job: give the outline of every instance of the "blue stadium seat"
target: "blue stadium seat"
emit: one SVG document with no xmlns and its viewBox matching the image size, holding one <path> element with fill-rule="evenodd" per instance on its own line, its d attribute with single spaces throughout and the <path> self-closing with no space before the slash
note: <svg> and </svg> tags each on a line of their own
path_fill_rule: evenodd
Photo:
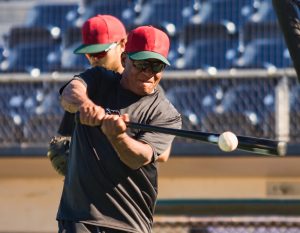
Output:
<svg viewBox="0 0 300 233">
<path fill-rule="evenodd" d="M 262 68 L 266 69 L 275 68 L 280 68 L 291 67 L 292 65 L 290 56 L 283 39 L 278 39 L 255 39 L 249 42 L 245 47 L 245 49 L 241 56 L 234 61 L 234 66 L 240 68 Z"/>
<path fill-rule="evenodd" d="M 59 61 L 56 55 L 59 49 L 59 45 L 55 44 L 41 43 L 28 43 L 22 44 L 16 46 L 10 50 L 10 54 L 7 61 L 9 66 L 2 72 L 28 72 L 32 71 L 32 69 L 36 68 L 40 70 L 40 72 L 47 72 L 51 70 L 55 69 L 56 66 L 59 66 Z"/>
<path fill-rule="evenodd" d="M 242 35 L 243 42 L 246 43 L 250 42 L 251 40 L 258 39 L 282 39 L 283 35 L 281 30 L 277 22 L 276 21 L 274 22 L 262 22 L 258 23 L 252 22 L 247 22 L 243 27 L 240 32 Z"/>
<path fill-rule="evenodd" d="M 188 23 L 190 18 L 194 12 L 193 13 L 193 8 L 194 0 L 184 0 L 186 1 L 178 0 L 153 0 L 147 2 L 143 5 L 142 10 L 140 16 L 135 19 L 135 25 L 145 25 L 150 24 L 157 25 L 161 25 L 167 28 L 174 33 L 177 33 L 182 27 Z"/>
<path fill-rule="evenodd" d="M 15 119 L 21 125 L 25 123 L 31 115 L 53 112 L 56 113 L 62 113 L 61 107 L 59 103 L 58 94 L 59 86 L 50 83 L 36 82 L 37 83 L 26 82 L 21 85 L 14 83 L 6 83 L 1 85 L 0 90 L 0 105 L 2 109 L 1 113 L 8 115 Z"/>
<path fill-rule="evenodd" d="M 49 142 L 51 138 L 52 137 L 57 134 L 57 130 L 61 121 L 62 117 L 62 114 L 46 113 L 41 113 L 43 114 L 32 115 L 25 124 L 23 130 L 24 134 L 25 142 L 32 143 L 40 143 L 44 144 L 45 142 Z M 51 127 L 48 126 L 51 121 Z"/>
<path fill-rule="evenodd" d="M 230 31 L 225 25 L 214 23 L 206 23 L 202 24 L 189 24 L 184 27 L 179 33 L 179 39 L 186 45 L 187 45 L 196 40 L 213 40 L 217 39 L 228 40 L 236 40 L 238 39 L 238 35 L 235 31 Z"/>
<path fill-rule="evenodd" d="M 47 86 L 43 86 L 43 88 L 39 89 L 39 93 L 32 93 L 32 97 L 35 98 L 39 95 L 39 101 L 35 103 L 30 109 L 30 112 L 27 117 L 23 127 L 23 131 L 26 142 L 31 143 L 43 143 L 48 142 L 52 136 L 57 134 L 57 130 L 62 118 L 63 114 L 63 110 L 61 106 L 59 101 L 58 86 L 54 84 L 48 84 Z M 49 128 L 49 123 L 52 125 Z"/>
<path fill-rule="evenodd" d="M 235 32 L 229 30 L 225 25 L 213 23 L 197 24 L 192 24 L 190 23 L 183 27 L 175 36 L 171 37 L 171 52 L 175 54 L 174 59 L 171 59 L 172 64 L 175 64 L 177 59 L 182 58 L 186 50 L 188 45 L 197 40 L 214 40 L 222 38 L 222 40 L 226 41 L 230 43 L 229 41 L 236 42 L 238 39 L 238 34 Z M 180 68 L 180 66 L 176 68 Z"/>
<path fill-rule="evenodd" d="M 202 69 L 206 70 L 211 68 L 219 70 L 226 69 L 230 68 L 235 57 L 237 52 L 238 44 L 238 40 L 210 39 L 208 40 L 197 40 L 191 43 L 187 46 L 184 54 L 182 58 L 180 58 L 176 61 L 175 68 L 178 69 L 185 69 L 189 70 L 194 69 Z"/>
<path fill-rule="evenodd" d="M 70 27 L 63 33 L 62 42 L 62 46 L 64 47 L 68 47 L 73 45 L 82 41 L 81 27 Z"/>
<path fill-rule="evenodd" d="M 50 114 L 59 115 L 63 113 L 63 110 L 60 104 L 59 97 L 59 91 L 58 93 L 59 88 L 56 86 L 49 86 L 48 88 L 44 88 L 41 90 L 42 92 L 43 97 L 41 99 L 35 107 L 34 111 L 32 115 Z M 57 91 L 53 91 L 53 89 L 55 90 Z"/>
<path fill-rule="evenodd" d="M 253 9 L 253 0 L 211 0 L 205 1 L 201 4 L 201 7 L 197 14 L 193 15 L 192 22 L 197 23 L 215 23 L 226 24 L 230 23 L 231 27 L 236 27 L 236 31 L 244 24 L 248 17 L 251 13 Z"/>
<path fill-rule="evenodd" d="M 31 27 L 17 26 L 11 28 L 5 38 L 5 44 L 8 49 L 13 48 L 18 45 L 22 44 L 31 43 L 60 43 L 59 39 L 54 37 L 51 33 L 51 31 L 46 28 L 40 27 Z"/>
<path fill-rule="evenodd" d="M 210 114 L 203 118 L 203 126 L 205 131 L 211 131 L 222 132 L 228 130 L 232 131 L 237 134 L 261 137 L 269 137 L 274 135 L 275 126 L 273 121 L 269 122 L 271 115 L 274 118 L 275 99 L 274 88 L 266 83 L 256 83 L 257 85 L 240 84 L 240 85 L 230 88 L 225 92 L 224 97 L 218 107 L 218 111 Z"/>
<path fill-rule="evenodd" d="M 48 29 L 40 27 L 30 27 L 18 26 L 16 27 L 12 27 L 9 32 L 5 38 L 5 47 L 8 52 L 7 56 L 3 62 L 0 67 L 0 71 L 5 72 L 26 72 L 33 68 L 39 68 L 43 72 L 58 68 L 60 62 L 58 58 L 58 49 L 61 42 L 60 38 L 55 38 Z"/>
<path fill-rule="evenodd" d="M 114 16 L 121 20 L 128 29 L 133 23 L 133 20 L 135 16 L 135 1 L 117 0 L 111 0 L 109 1 L 94 1 L 90 4 L 86 5 L 84 12 L 81 15 L 76 21 L 76 26 L 81 27 L 84 22 L 89 18 L 94 16 L 98 14 L 109 14 Z"/>
<path fill-rule="evenodd" d="M 58 70 L 65 72 L 73 72 L 80 71 L 84 70 L 89 67 L 89 63 L 84 54 L 74 54 L 73 51 L 79 46 L 80 46 L 82 40 L 81 36 L 81 28 L 77 27 L 71 27 L 63 34 L 62 43 L 60 54 L 60 58 L 61 58 L 60 62 L 61 66 Z"/>
<path fill-rule="evenodd" d="M 15 85 L 15 83 L 2 83 L 0 90 L 0 107 L 1 105 L 0 118 L 1 125 L 0 134 L 0 144 L 10 143 L 14 144 L 15 143 L 20 143 L 24 140 L 23 129 L 24 124 L 27 119 L 29 111 L 28 107 L 30 104 L 29 98 L 32 93 L 30 89 L 29 90 L 27 85 Z"/>
<path fill-rule="evenodd" d="M 256 0 L 254 5 L 254 9 L 253 13 L 249 16 L 248 21 L 256 23 L 267 22 L 275 22 L 277 21 L 277 17 L 272 5 L 272 0 Z"/>
<path fill-rule="evenodd" d="M 267 121 L 273 118 L 269 116 L 274 116 L 275 112 L 275 94 L 274 87 L 266 81 L 266 82 L 261 81 L 260 83 L 248 84 L 241 84 L 228 89 L 225 94 L 223 99 L 220 105 L 222 109 L 221 113 L 228 115 L 232 114 L 232 117 L 238 116 L 242 119 L 244 118 L 248 120 L 244 122 L 249 124 L 249 128 L 253 128 L 257 129 L 260 136 L 267 136 L 273 135 L 273 130 L 275 130 L 275 127 L 272 122 Z"/>
<path fill-rule="evenodd" d="M 258 137 L 262 137 L 264 134 L 263 130 L 261 126 L 255 123 L 246 115 L 239 112 L 237 113 L 229 112 L 225 112 L 223 113 L 211 113 L 202 119 L 202 130 L 206 132 L 210 132 L 221 133 L 226 131 L 230 131 L 238 135 L 253 136 Z"/>
<path fill-rule="evenodd" d="M 0 120 L 1 124 L 0 131 L 0 143 L 1 145 L 10 146 L 15 146 L 23 141 L 24 138 L 22 130 L 22 125 L 20 121 L 19 123 L 18 117 L 17 117 L 13 115 L 9 115 L 5 113 L 0 112 Z"/>
<path fill-rule="evenodd" d="M 167 90 L 166 95 L 170 101 L 179 111 L 183 117 L 183 128 L 191 130 L 201 130 L 201 126 L 202 118 L 208 114 L 215 111 L 216 107 L 222 98 L 223 96 L 223 90 L 221 86 L 207 83 L 205 86 L 203 79 L 202 81 L 202 85 L 196 86 L 176 86 Z M 208 85 L 213 86 L 207 90 L 207 85 Z M 212 82 L 209 79 L 208 82 Z"/>
<path fill-rule="evenodd" d="M 266 83 L 257 83 L 252 85 L 248 84 L 241 84 L 237 86 L 232 87 L 227 90 L 222 101 L 222 105 L 224 112 L 229 111 L 239 112 L 252 111 L 259 114 L 263 114 L 274 111 L 275 95 L 274 91 L 274 87 Z M 258 115 L 259 118 L 263 115 Z"/>
<path fill-rule="evenodd" d="M 82 71 L 90 67 L 90 65 L 87 59 L 84 54 L 74 54 L 73 51 L 82 43 L 78 42 L 80 43 L 74 43 L 73 45 L 66 47 L 68 48 L 63 48 L 62 52 L 61 53 L 61 59 L 60 63 L 61 65 L 59 69 L 60 71 L 69 72 L 75 72 Z"/>
<path fill-rule="evenodd" d="M 63 31 L 67 28 L 73 25 L 75 20 L 78 15 L 78 4 L 70 3 L 40 3 L 42 4 L 37 4 L 28 12 L 27 17 L 26 25 L 30 27 L 42 27 L 50 29 L 56 27 Z"/>
</svg>

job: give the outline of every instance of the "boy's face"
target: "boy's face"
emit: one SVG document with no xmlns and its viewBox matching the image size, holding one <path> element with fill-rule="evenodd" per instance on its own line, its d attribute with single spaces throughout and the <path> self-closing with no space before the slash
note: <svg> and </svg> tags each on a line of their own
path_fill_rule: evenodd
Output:
<svg viewBox="0 0 300 233">
<path fill-rule="evenodd" d="M 89 61 L 92 67 L 97 67 L 95 66 L 103 67 L 109 70 L 114 70 L 112 71 L 120 72 L 120 68 L 122 68 L 121 59 L 121 55 L 123 51 L 122 46 L 121 48 L 120 44 L 117 44 L 116 46 L 108 50 L 109 51 L 93 54 L 86 54 L 86 56 Z"/>
</svg>

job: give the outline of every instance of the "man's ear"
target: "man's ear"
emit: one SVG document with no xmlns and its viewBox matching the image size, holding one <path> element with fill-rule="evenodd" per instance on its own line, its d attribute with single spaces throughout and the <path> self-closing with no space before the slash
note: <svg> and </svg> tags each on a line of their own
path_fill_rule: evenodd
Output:
<svg viewBox="0 0 300 233">
<path fill-rule="evenodd" d="M 88 55 L 90 54 L 85 54 L 86 57 L 89 61 L 91 64 L 93 61 L 97 61 L 99 59 L 96 57 Z"/>
<path fill-rule="evenodd" d="M 127 58 L 127 54 L 124 52 L 122 52 L 121 57 L 121 63 L 124 68 L 125 68 L 125 66 Z"/>
<path fill-rule="evenodd" d="M 123 52 L 125 49 L 125 47 L 127 40 L 126 38 L 122 39 L 121 39 L 119 43 L 122 50 Z"/>
<path fill-rule="evenodd" d="M 93 56 L 92 58 L 89 54 L 85 54 L 85 55 L 91 65 L 93 62 Z"/>
</svg>

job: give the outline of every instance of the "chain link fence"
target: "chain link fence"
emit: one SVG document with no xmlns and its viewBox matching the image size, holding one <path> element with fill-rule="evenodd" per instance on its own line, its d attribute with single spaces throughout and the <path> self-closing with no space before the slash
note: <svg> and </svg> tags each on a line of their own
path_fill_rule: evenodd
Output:
<svg viewBox="0 0 300 233">
<path fill-rule="evenodd" d="M 211 77 L 197 78 L 183 72 L 180 78 L 172 77 L 172 73 L 166 72 L 166 76 L 161 83 L 167 97 L 183 116 L 183 129 L 220 133 L 229 130 L 239 135 L 277 139 L 279 133 L 276 129 L 276 117 L 282 106 L 276 107 L 276 88 L 282 77 L 261 78 L 255 77 L 255 70 L 252 77 L 216 78 Z M 0 144 L 5 146 L 26 144 L 33 145 L 46 145 L 52 136 L 56 134 L 62 117 L 63 111 L 59 103 L 59 89 L 68 79 L 53 79 L 46 76 L 40 79 L 33 79 L 28 76 L 21 75 L 19 79 L 5 78 L 0 79 L 0 104 L 1 108 L 0 115 L 1 122 L 0 131 Z M 289 99 L 285 100 L 290 106 L 289 128 L 290 136 L 290 143 L 300 143 L 299 109 L 300 99 L 299 92 L 300 88 L 295 78 L 289 78 L 287 84 Z M 192 139 L 176 138 L 175 142 L 194 143 Z M 282 124 L 282 119 L 277 121 Z"/>
<path fill-rule="evenodd" d="M 245 217 L 215 217 L 211 218 L 203 217 L 186 217 L 188 216 L 176 217 L 178 216 L 170 217 L 158 217 L 155 221 L 154 226 L 153 233 L 300 233 L 300 221 L 299 217 L 269 217 L 265 216 Z"/>
</svg>

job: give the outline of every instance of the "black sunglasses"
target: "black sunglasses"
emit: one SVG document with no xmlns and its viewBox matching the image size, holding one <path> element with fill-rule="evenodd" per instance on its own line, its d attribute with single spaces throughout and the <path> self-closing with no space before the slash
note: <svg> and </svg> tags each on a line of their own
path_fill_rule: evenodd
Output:
<svg viewBox="0 0 300 233">
<path fill-rule="evenodd" d="M 134 67 L 139 71 L 144 71 L 149 68 L 150 68 L 153 73 L 158 73 L 162 71 L 163 71 L 166 66 L 167 65 L 161 62 L 153 62 L 145 60 L 137 60 L 129 59 L 131 60 Z"/>
</svg>

